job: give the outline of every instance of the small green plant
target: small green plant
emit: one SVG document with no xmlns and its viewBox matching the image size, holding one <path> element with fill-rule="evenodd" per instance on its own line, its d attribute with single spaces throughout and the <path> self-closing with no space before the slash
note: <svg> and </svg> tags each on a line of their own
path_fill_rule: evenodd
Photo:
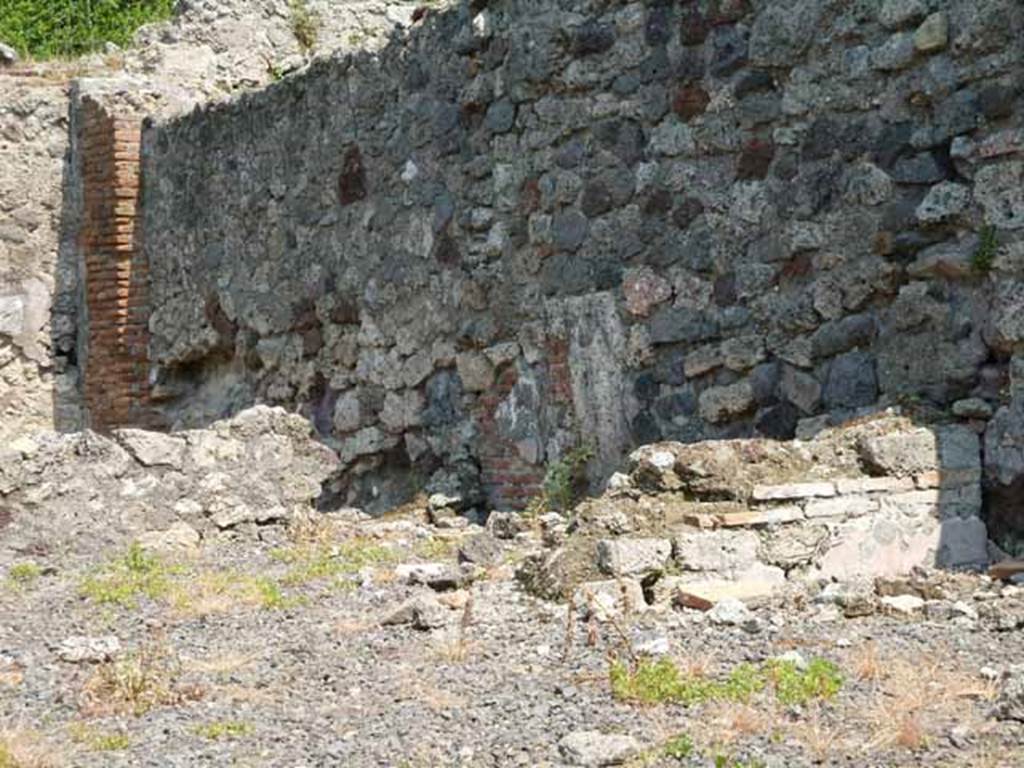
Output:
<svg viewBox="0 0 1024 768">
<path fill-rule="evenodd" d="M 223 740 L 240 738 L 250 733 L 252 729 L 249 724 L 241 721 L 217 721 L 198 726 L 194 729 L 196 734 L 207 739 L 216 741 Z"/>
<path fill-rule="evenodd" d="M 167 565 L 157 557 L 147 554 L 137 543 L 133 543 L 125 555 L 97 573 L 85 579 L 79 589 L 84 596 L 100 604 L 111 604 L 134 608 L 137 604 L 139 597 L 144 596 L 154 600 L 166 595 L 171 585 L 170 576 L 181 571 L 181 568 Z"/>
<path fill-rule="evenodd" d="M 687 734 L 683 733 L 675 736 L 667 741 L 663 748 L 663 754 L 667 757 L 680 761 L 684 760 L 692 754 L 694 747 L 692 740 Z"/>
<path fill-rule="evenodd" d="M 830 700 L 838 693 L 843 684 L 843 679 L 836 665 L 826 659 L 813 658 L 804 670 L 800 670 L 794 662 L 786 660 L 775 660 L 767 662 L 765 666 L 768 676 L 774 687 L 776 696 L 779 702 L 786 705 L 802 705 L 814 699 Z"/>
<path fill-rule="evenodd" d="M 267 578 L 261 578 L 256 580 L 255 585 L 260 597 L 260 602 L 263 607 L 270 610 L 278 610 L 286 608 L 291 605 L 291 601 L 286 597 L 277 583 Z"/>
<path fill-rule="evenodd" d="M 310 9 L 306 0 L 290 0 L 289 5 L 290 16 L 289 21 L 292 32 L 302 50 L 307 52 L 313 49 L 317 42 L 320 20 L 318 15 Z"/>
<path fill-rule="evenodd" d="M 110 733 L 112 734 L 99 734 L 92 743 L 92 748 L 96 751 L 120 751 L 128 749 L 130 745 L 130 738 L 125 734 Z"/>
<path fill-rule="evenodd" d="M 568 451 L 559 459 L 550 463 L 547 468 L 541 494 L 530 501 L 523 513 L 523 517 L 534 518 L 549 511 L 567 512 L 579 499 L 586 480 L 585 473 L 586 465 L 594 456 L 593 446 L 589 444 L 582 444 Z"/>
<path fill-rule="evenodd" d="M 585 478 L 584 473 L 587 463 L 595 456 L 592 445 L 584 444 L 569 451 L 560 459 L 552 463 L 548 468 L 544 482 L 544 491 L 549 507 L 555 511 L 567 511 L 577 499 L 579 494 L 579 487 Z"/>
<path fill-rule="evenodd" d="M 24 587 L 30 586 L 33 583 L 42 575 L 42 570 L 40 566 L 33 562 L 26 562 L 16 564 L 10 567 L 8 574 L 10 582 L 15 586 Z"/>
<path fill-rule="evenodd" d="M 987 224 L 981 227 L 979 234 L 979 244 L 971 258 L 971 268 L 976 274 L 984 275 L 991 271 L 998 248 L 998 241 L 995 228 Z"/>
</svg>

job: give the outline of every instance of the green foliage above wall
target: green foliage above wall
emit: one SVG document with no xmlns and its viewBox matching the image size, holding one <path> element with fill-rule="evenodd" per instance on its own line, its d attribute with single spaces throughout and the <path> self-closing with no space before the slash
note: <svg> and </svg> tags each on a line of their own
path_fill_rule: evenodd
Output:
<svg viewBox="0 0 1024 768">
<path fill-rule="evenodd" d="M 0 0 L 0 40 L 16 48 L 20 54 L 40 59 L 80 55 L 100 48 L 108 41 L 124 46 L 130 42 L 135 31 L 143 24 L 167 18 L 171 15 L 175 0 Z"/>
</svg>

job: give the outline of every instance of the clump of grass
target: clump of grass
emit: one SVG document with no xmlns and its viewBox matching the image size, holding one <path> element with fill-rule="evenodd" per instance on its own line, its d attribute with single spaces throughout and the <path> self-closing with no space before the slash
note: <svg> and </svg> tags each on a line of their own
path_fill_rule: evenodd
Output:
<svg viewBox="0 0 1024 768">
<path fill-rule="evenodd" d="M 250 733 L 252 729 L 251 725 L 243 721 L 227 720 L 225 721 L 217 721 L 197 726 L 193 731 L 198 735 L 209 740 L 215 741 L 233 739 L 244 737 Z"/>
<path fill-rule="evenodd" d="M 281 581 L 285 584 L 298 585 L 320 580 L 337 579 L 357 573 L 364 568 L 386 565 L 397 561 L 398 555 L 393 549 L 368 538 L 356 537 L 332 546 L 325 544 L 300 545 L 276 550 L 271 553 L 271 557 L 291 566 Z"/>
<path fill-rule="evenodd" d="M 610 669 L 610 679 L 613 695 L 619 699 L 649 704 L 670 703 L 693 705 L 715 700 L 747 701 L 755 693 L 764 687 L 766 680 L 757 668 L 749 664 L 742 664 L 733 669 L 725 679 L 719 680 L 683 674 L 671 659 L 664 657 L 657 660 L 641 659 L 631 666 L 619 661 L 614 662 Z"/>
<path fill-rule="evenodd" d="M 836 665 L 826 659 L 814 658 L 807 665 L 806 669 L 800 670 L 794 662 L 787 660 L 772 660 L 766 663 L 765 668 L 779 702 L 785 705 L 803 705 L 815 699 L 826 700 L 833 698 L 843 686 L 843 679 Z"/>
<path fill-rule="evenodd" d="M 83 723 L 76 723 L 69 728 L 72 741 L 84 745 L 89 751 L 104 752 L 123 751 L 129 749 L 131 742 L 130 738 L 125 732 L 104 732 L 96 730 Z"/>
<path fill-rule="evenodd" d="M 30 586 L 42 576 L 42 568 L 34 562 L 28 561 L 29 562 L 18 563 L 10 567 L 8 571 L 8 576 L 10 583 L 16 587 L 23 588 Z"/>
<path fill-rule="evenodd" d="M 83 709 L 87 714 L 104 715 L 115 714 L 141 716 L 155 707 L 178 704 L 190 699 L 200 698 L 200 693 L 197 689 L 184 687 L 179 684 L 177 665 L 166 650 L 158 647 L 149 647 L 116 660 L 99 665 L 93 675 L 85 684 L 81 699 Z"/>
<path fill-rule="evenodd" d="M 316 46 L 319 31 L 320 21 L 319 17 L 308 5 L 307 0 L 289 0 L 289 21 L 292 32 L 302 50 L 306 53 Z"/>
<path fill-rule="evenodd" d="M 714 768 L 764 768 L 765 762 L 755 759 L 748 761 L 743 761 L 734 758 L 729 755 L 718 753 L 713 758 Z"/>
<path fill-rule="evenodd" d="M 160 559 L 145 552 L 137 543 L 133 543 L 124 556 L 83 581 L 80 590 L 84 596 L 100 604 L 111 604 L 126 607 L 135 607 L 140 596 L 155 600 L 166 595 L 171 587 L 170 575 L 181 572 L 180 567 L 167 565 Z"/>
<path fill-rule="evenodd" d="M 669 739 L 664 745 L 662 750 L 665 757 L 681 761 L 686 759 L 693 753 L 694 745 L 691 738 L 686 733 L 681 733 Z"/>
<path fill-rule="evenodd" d="M 456 543 L 451 539 L 432 536 L 431 537 L 419 540 L 413 547 L 413 552 L 416 556 L 426 560 L 430 560 L 434 561 L 448 559 L 453 555 L 456 548 Z"/>
<path fill-rule="evenodd" d="M 193 576 L 187 583 L 176 584 L 170 591 L 168 597 L 170 605 L 181 614 L 195 616 L 230 612 L 242 604 L 270 610 L 281 609 L 291 604 L 291 600 L 285 596 L 279 584 L 266 576 L 255 576 L 230 570 L 202 572 Z"/>
<path fill-rule="evenodd" d="M 790 661 L 771 661 L 759 666 L 746 663 L 737 665 L 724 678 L 716 679 L 683 673 L 671 659 L 664 657 L 657 660 L 641 659 L 631 665 L 618 661 L 612 663 L 609 672 L 612 693 L 616 698 L 648 704 L 669 703 L 692 705 L 713 701 L 721 701 L 746 703 L 765 688 L 771 686 L 779 703 L 790 705 L 804 704 L 814 699 L 829 699 L 836 695 L 842 685 L 842 678 L 834 664 L 824 659 L 813 659 L 803 671 Z"/>
<path fill-rule="evenodd" d="M 971 267 L 974 272 L 981 275 L 987 274 L 992 268 L 998 248 L 998 241 L 995 228 L 987 223 L 979 230 L 979 244 L 971 258 Z"/>
</svg>

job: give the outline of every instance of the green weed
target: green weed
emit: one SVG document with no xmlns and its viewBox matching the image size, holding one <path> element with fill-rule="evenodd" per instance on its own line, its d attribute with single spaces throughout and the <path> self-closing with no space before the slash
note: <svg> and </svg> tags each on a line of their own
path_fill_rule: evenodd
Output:
<svg viewBox="0 0 1024 768">
<path fill-rule="evenodd" d="M 301 49 L 306 53 L 314 48 L 317 42 L 320 23 L 319 16 L 309 8 L 306 0 L 289 0 L 289 21 L 292 32 Z"/>
<path fill-rule="evenodd" d="M 770 686 L 779 702 L 788 705 L 804 704 L 813 699 L 829 699 L 835 696 L 842 686 L 843 680 L 835 665 L 825 659 L 813 659 L 804 670 L 800 670 L 791 662 L 770 661 L 760 666 L 746 663 L 737 665 L 724 678 L 716 679 L 682 673 L 671 659 L 664 657 L 657 660 L 642 659 L 630 666 L 620 661 L 613 662 L 608 672 L 613 696 L 621 700 L 650 704 L 673 703 L 689 706 L 711 701 L 748 702 L 758 693 Z"/>
<path fill-rule="evenodd" d="M 816 658 L 810 661 L 805 670 L 800 670 L 793 661 L 771 660 L 764 665 L 779 702 L 786 705 L 803 705 L 814 699 L 830 700 L 838 693 L 843 684 L 843 679 L 836 665 L 826 659 Z"/>
<path fill-rule="evenodd" d="M 76 56 L 98 50 L 108 41 L 123 47 L 131 43 L 136 30 L 144 24 L 170 18 L 176 0 L 92 0 L 88 4 L 78 0 L 3 0 L 0 4 L 0 39 L 17 49 L 23 55 L 41 59 Z"/>
<path fill-rule="evenodd" d="M 614 662 L 610 669 L 610 679 L 613 695 L 619 699 L 649 704 L 664 703 L 675 703 L 689 706 L 710 701 L 746 701 L 765 686 L 766 680 L 756 667 L 747 664 L 738 665 L 725 679 L 717 680 L 694 675 L 684 675 L 670 658 L 664 657 L 655 661 L 642 659 L 631 668 L 622 662 Z"/>
<path fill-rule="evenodd" d="M 694 747 L 692 740 L 687 734 L 683 733 L 675 736 L 667 741 L 663 747 L 663 754 L 667 757 L 681 761 L 686 759 L 692 754 Z"/>
<path fill-rule="evenodd" d="M 287 585 L 296 585 L 348 576 L 357 573 L 364 568 L 389 564 L 397 561 L 398 555 L 394 550 L 369 539 L 356 537 L 333 546 L 323 543 L 312 545 L 300 545 L 273 551 L 271 557 L 291 566 L 281 581 Z"/>
<path fill-rule="evenodd" d="M 542 493 L 531 500 L 522 514 L 529 519 L 551 511 L 565 512 L 572 508 L 581 496 L 586 481 L 585 472 L 587 464 L 594 457 L 594 448 L 589 444 L 583 444 L 566 452 L 564 456 L 548 465 L 542 487 Z"/>
<path fill-rule="evenodd" d="M 125 555 L 98 572 L 84 580 L 80 588 L 82 595 L 98 603 L 117 605 L 125 607 L 135 607 L 142 596 L 155 600 L 166 595 L 171 587 L 170 576 L 183 570 L 179 567 L 167 565 L 157 557 L 146 554 L 137 543 L 133 543 Z"/>
<path fill-rule="evenodd" d="M 219 721 L 197 726 L 194 730 L 196 734 L 210 740 L 216 741 L 243 737 L 251 732 L 252 728 L 249 724 L 241 721 L 230 721 Z"/>
<path fill-rule="evenodd" d="M 971 267 L 974 272 L 981 275 L 987 274 L 992 268 L 998 249 L 998 241 L 994 227 L 986 224 L 979 230 L 979 244 L 971 258 Z"/>
<path fill-rule="evenodd" d="M 91 751 L 102 752 L 122 751 L 128 749 L 131 743 L 130 737 L 124 733 L 104 732 L 94 729 L 83 723 L 75 723 L 68 727 L 73 741 L 83 745 Z"/>
<path fill-rule="evenodd" d="M 8 571 L 8 577 L 11 584 L 17 587 L 26 587 L 30 586 L 42 576 L 42 568 L 34 562 L 25 562 L 12 565 Z"/>
</svg>

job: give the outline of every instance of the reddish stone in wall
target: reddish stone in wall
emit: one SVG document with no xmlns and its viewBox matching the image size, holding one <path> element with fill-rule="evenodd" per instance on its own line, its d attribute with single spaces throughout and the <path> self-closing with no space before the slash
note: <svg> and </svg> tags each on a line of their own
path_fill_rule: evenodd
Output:
<svg viewBox="0 0 1024 768">
<path fill-rule="evenodd" d="M 775 154 L 774 144 L 770 140 L 760 139 L 753 139 L 744 146 L 737 162 L 737 178 L 741 180 L 762 179 L 766 176 Z"/>
<path fill-rule="evenodd" d="M 355 144 L 351 144 L 345 148 L 342 166 L 342 170 L 339 176 L 339 199 L 342 205 L 346 206 L 365 198 L 367 194 L 366 178 L 360 148 Z"/>
<path fill-rule="evenodd" d="M 697 85 L 685 85 L 680 88 L 673 99 L 672 109 L 682 120 L 687 121 L 704 113 L 710 101 L 707 91 Z"/>
</svg>

